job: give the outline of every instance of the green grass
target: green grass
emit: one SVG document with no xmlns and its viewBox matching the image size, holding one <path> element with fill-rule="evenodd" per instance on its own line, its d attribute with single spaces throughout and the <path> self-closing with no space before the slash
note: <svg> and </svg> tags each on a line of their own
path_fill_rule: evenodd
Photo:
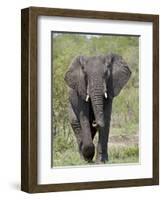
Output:
<svg viewBox="0 0 163 200">
<path fill-rule="evenodd" d="M 56 154 L 54 154 L 54 166 L 67 166 L 82 165 L 87 164 L 87 162 L 86 162 L 80 158 L 80 157 L 79 153 L 74 151 L 74 149 L 68 149 L 70 150 L 66 150 L 65 152 L 59 153 L 61 152 L 56 152 Z"/>
<path fill-rule="evenodd" d="M 127 146 L 125 145 L 121 147 L 112 146 L 114 147 L 109 148 L 109 159 L 110 157 L 109 163 L 135 163 L 139 162 L 139 150 L 138 145 Z"/>
</svg>

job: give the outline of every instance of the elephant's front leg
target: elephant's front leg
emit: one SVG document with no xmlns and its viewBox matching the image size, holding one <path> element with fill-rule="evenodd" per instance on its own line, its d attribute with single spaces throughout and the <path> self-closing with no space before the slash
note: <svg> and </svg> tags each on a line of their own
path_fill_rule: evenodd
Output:
<svg viewBox="0 0 163 200">
<path fill-rule="evenodd" d="M 104 117 L 105 126 L 104 127 L 100 127 L 99 130 L 99 136 L 98 140 L 97 151 L 96 162 L 99 163 L 106 163 L 108 160 L 108 141 L 110 125 L 111 116 L 112 106 L 112 100 L 107 101 L 109 102 L 105 102 Z"/>
<path fill-rule="evenodd" d="M 80 123 L 82 131 L 82 148 L 81 148 L 83 156 L 85 160 L 91 162 L 94 156 L 95 152 L 95 148 L 93 143 L 91 130 L 90 126 L 89 113 L 90 112 L 89 109 L 89 104 L 82 101 L 79 103 L 81 103 L 80 105 L 82 109 L 80 111 L 79 120 L 80 118 Z"/>
<path fill-rule="evenodd" d="M 106 127 L 100 128 L 99 133 L 99 138 L 97 148 L 97 155 L 96 162 L 98 163 L 102 163 L 100 162 L 104 163 L 108 161 L 108 142 L 109 128 L 105 126 Z"/>
</svg>

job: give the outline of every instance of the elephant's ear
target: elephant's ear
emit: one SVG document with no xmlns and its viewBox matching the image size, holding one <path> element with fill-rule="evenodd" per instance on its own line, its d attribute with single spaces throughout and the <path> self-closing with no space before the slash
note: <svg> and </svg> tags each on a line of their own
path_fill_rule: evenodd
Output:
<svg viewBox="0 0 163 200">
<path fill-rule="evenodd" d="M 76 90 L 79 94 L 84 100 L 86 97 L 86 77 L 84 72 L 84 68 L 86 60 L 87 59 L 83 56 L 79 56 L 75 58 L 70 65 L 68 70 L 65 75 L 65 81 L 69 87 Z"/>
<path fill-rule="evenodd" d="M 128 81 L 131 75 L 131 72 L 127 64 L 122 58 L 121 56 L 115 54 L 111 54 L 110 56 L 109 54 L 110 63 L 110 67 L 109 65 L 110 70 L 108 82 L 108 88 L 110 95 L 110 96 L 114 97 L 117 96 Z"/>
</svg>

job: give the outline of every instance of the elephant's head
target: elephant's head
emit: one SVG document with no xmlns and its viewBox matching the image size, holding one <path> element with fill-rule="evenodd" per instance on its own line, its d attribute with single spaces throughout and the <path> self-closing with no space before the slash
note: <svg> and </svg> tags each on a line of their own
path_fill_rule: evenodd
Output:
<svg viewBox="0 0 163 200">
<path fill-rule="evenodd" d="M 112 53 L 105 56 L 99 55 L 101 56 L 91 56 L 93 57 L 80 56 L 76 57 L 72 62 L 65 76 L 65 80 L 69 87 L 75 89 L 84 101 L 91 101 L 96 122 L 100 127 L 104 127 L 104 119 L 103 110 L 104 100 L 107 100 L 108 98 L 112 98 L 118 95 L 123 87 L 127 82 L 130 78 L 131 72 L 127 64 L 121 56 Z"/>
</svg>

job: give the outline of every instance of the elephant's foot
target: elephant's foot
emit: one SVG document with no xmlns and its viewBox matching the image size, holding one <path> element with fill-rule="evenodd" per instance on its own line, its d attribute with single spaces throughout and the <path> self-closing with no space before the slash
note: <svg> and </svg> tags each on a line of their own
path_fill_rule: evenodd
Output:
<svg viewBox="0 0 163 200">
<path fill-rule="evenodd" d="M 82 154 L 85 160 L 89 162 L 92 162 L 92 160 L 94 156 L 95 152 L 95 148 L 93 142 L 92 144 L 84 145 L 82 147 Z"/>
<path fill-rule="evenodd" d="M 108 154 L 102 154 L 98 153 L 96 159 L 96 163 L 99 164 L 104 164 L 108 162 Z"/>
</svg>

